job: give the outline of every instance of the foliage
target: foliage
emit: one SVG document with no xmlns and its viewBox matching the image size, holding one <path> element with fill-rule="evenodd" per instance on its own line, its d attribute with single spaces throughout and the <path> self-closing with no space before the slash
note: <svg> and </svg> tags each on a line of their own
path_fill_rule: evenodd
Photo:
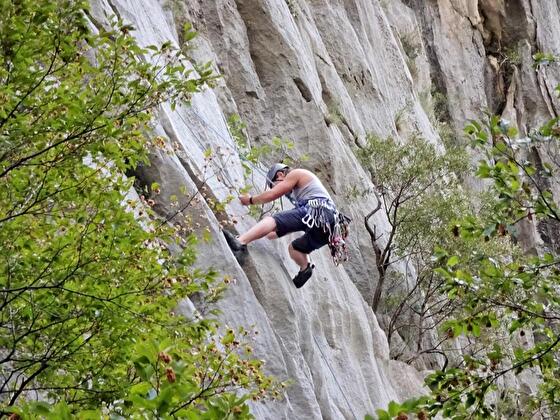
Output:
<svg viewBox="0 0 560 420">
<path fill-rule="evenodd" d="M 128 418 L 198 418 L 205 419 L 228 418 L 251 418 L 246 400 L 259 400 L 273 384 L 271 379 L 261 374 L 262 361 L 241 357 L 240 348 L 248 356 L 252 351 L 251 346 L 238 340 L 247 338 L 249 332 L 241 329 L 236 333 L 230 328 L 218 343 L 214 339 L 204 343 L 187 336 L 185 342 L 167 339 L 162 341 L 148 340 L 136 343 L 133 350 L 134 357 L 133 361 L 134 371 L 138 377 L 122 399 L 113 401 L 107 408 L 79 411 L 79 418 L 98 418 L 103 415 L 112 414 Z M 43 402 L 26 403 L 16 411 L 20 416 L 44 415 L 48 418 L 72 418 L 72 413 L 67 403 L 63 401 L 52 407 Z M 232 391 L 244 389 L 240 395 Z M 275 396 L 279 396 L 279 391 L 274 391 Z M 203 410 L 200 405 L 201 401 L 205 406 Z"/>
<path fill-rule="evenodd" d="M 557 56 L 551 53 L 542 52 L 538 52 L 533 56 L 534 62 L 534 66 L 537 68 L 551 64 L 560 61 L 560 56 Z"/>
<path fill-rule="evenodd" d="M 262 398 L 271 382 L 262 376 L 259 363 L 241 357 L 228 331 L 218 346 L 219 326 L 212 316 L 214 312 L 193 314 L 189 320 L 173 315 L 178 300 L 197 294 L 199 300 L 210 303 L 218 299 L 224 287 L 215 271 L 192 270 L 196 237 L 180 238 L 173 229 L 157 222 L 149 204 L 132 198 L 132 180 L 122 176 L 147 160 L 151 116 L 160 103 L 185 101 L 215 79 L 208 65 L 192 67 L 170 44 L 140 48 L 130 34 L 132 27 L 114 19 L 109 28 L 94 34 L 87 29 L 86 3 L 76 1 L 1 1 L 0 88 L 0 240 L 4 246 L 0 255 L 0 399 L 4 412 L 18 412 L 55 418 L 95 416 L 102 404 L 107 412 L 142 417 L 146 413 L 181 416 L 229 410 L 240 417 L 248 417 L 245 398 Z M 25 399 L 36 396 L 50 403 L 25 403 Z M 160 352 L 170 355 L 172 363 L 158 359 Z M 166 248 L 183 249 L 172 256 Z"/>
<path fill-rule="evenodd" d="M 515 45 L 513 46 L 508 48 L 504 48 L 503 53 L 502 51 L 503 59 L 504 61 L 513 66 L 517 66 L 521 65 L 522 61 L 522 57 L 520 51 L 520 47 L 519 45 Z"/>
<path fill-rule="evenodd" d="M 378 208 L 367 214 L 365 222 L 375 249 L 381 276 L 385 275 L 387 269 L 397 261 L 412 255 L 418 260 L 424 259 L 432 253 L 435 241 L 442 237 L 446 231 L 447 225 L 464 210 L 465 200 L 459 188 L 455 173 L 464 170 L 465 162 L 462 154 L 456 151 L 439 154 L 433 145 L 419 136 L 413 136 L 401 145 L 391 138 L 385 139 L 369 136 L 366 145 L 356 152 L 359 158 L 372 175 L 372 179 L 378 191 Z M 381 207 L 391 227 L 382 246 L 375 228 L 368 227 L 369 220 Z M 381 294 L 379 285 L 373 307 L 377 307 Z"/>
<path fill-rule="evenodd" d="M 420 33 L 416 27 L 413 31 L 406 33 L 402 34 L 400 37 L 401 44 L 405 53 L 407 57 L 411 59 L 415 59 L 421 52 L 422 45 L 421 47 Z"/>
<path fill-rule="evenodd" d="M 346 123 L 345 118 L 341 111 L 339 103 L 330 100 L 327 104 L 327 114 L 325 117 L 325 121 L 329 127 L 332 124 L 339 126 L 341 126 Z"/>
<path fill-rule="evenodd" d="M 432 364 L 436 364 L 434 356 L 425 360 L 424 354 L 437 354 L 439 367 L 447 366 L 453 352 L 447 342 L 455 337 L 441 327 L 448 317 L 463 313 L 463 298 L 457 294 L 448 296 L 444 287 L 446 278 L 433 269 L 438 266 L 438 260 L 432 257 L 440 246 L 451 251 L 471 255 L 464 264 L 475 264 L 480 258 L 510 255 L 513 251 L 511 243 L 502 237 L 490 240 L 478 238 L 462 239 L 449 227 L 471 211 L 471 199 L 460 186 L 457 176 L 465 172 L 468 165 L 464 150 L 451 149 L 440 154 L 433 145 L 419 137 L 413 137 L 401 145 L 390 139 L 383 140 L 371 136 L 365 148 L 357 152 L 366 167 L 370 169 L 378 198 L 378 205 L 364 218 L 365 226 L 370 236 L 376 260 L 376 266 L 379 277 L 375 286 L 371 308 L 389 317 L 385 328 L 393 357 L 410 363 L 419 357 Z M 376 227 L 370 226 L 370 219 L 380 210 L 390 225 L 387 232 L 378 233 Z M 468 342 L 460 345 L 464 351 L 477 352 L 485 344 L 476 342 Z M 406 266 L 406 275 L 400 275 L 391 269 L 400 262 Z M 482 214 L 486 212 L 485 207 L 493 203 L 480 197 Z M 396 343 L 392 341 L 397 332 L 403 340 Z"/>
<path fill-rule="evenodd" d="M 295 144 L 292 140 L 275 137 L 271 140 L 271 144 L 251 145 L 245 133 L 246 125 L 237 114 L 232 114 L 228 119 L 228 126 L 231 134 L 237 146 L 239 155 L 241 159 L 246 181 L 253 173 L 255 168 L 262 164 L 263 161 L 276 162 L 281 162 L 291 166 L 298 165 L 307 160 L 309 156 L 301 155 L 297 158 L 293 157 L 291 152 L 294 148 Z"/>
<path fill-rule="evenodd" d="M 439 414 L 451 418 L 556 418 L 560 412 L 560 332 L 557 327 L 560 316 L 560 264 L 557 244 L 551 241 L 543 252 L 525 257 L 518 255 L 495 257 L 480 255 L 473 259 L 474 251 L 460 252 L 442 248 L 435 254 L 439 265 L 436 272 L 445 279 L 444 291 L 450 297 L 459 295 L 464 303 L 462 314 L 449 320 L 444 327 L 449 335 L 493 343 L 483 351 L 464 354 L 461 365 L 435 372 L 427 377 L 426 382 L 432 394 L 407 406 L 406 412 L 422 411 L 431 415 Z M 556 117 L 520 138 L 515 127 L 503 119 L 489 115 L 485 124 L 471 120 L 465 130 L 473 145 L 484 157 L 478 164 L 477 177 L 491 181 L 491 191 L 495 200 L 488 218 L 467 217 L 455 227 L 455 233 L 464 241 L 508 236 L 519 239 L 521 225 L 533 225 L 543 232 L 560 230 L 560 213 L 555 195 L 558 185 L 558 142 L 560 138 L 560 119 Z M 538 392 L 526 393 L 513 380 L 526 372 L 540 379 Z M 543 55 L 542 60 L 551 62 L 554 57 Z"/>
<path fill-rule="evenodd" d="M 299 7 L 297 1 L 298 0 L 285 0 L 285 2 L 290 12 L 294 19 L 298 17 L 299 15 Z"/>
</svg>

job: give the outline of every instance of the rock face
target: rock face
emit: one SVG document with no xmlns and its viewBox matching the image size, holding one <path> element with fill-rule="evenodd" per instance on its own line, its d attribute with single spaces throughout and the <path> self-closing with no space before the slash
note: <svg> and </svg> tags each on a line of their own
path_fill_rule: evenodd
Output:
<svg viewBox="0 0 560 420">
<path fill-rule="evenodd" d="M 348 200 L 352 188 L 364 191 L 374 187 L 352 151 L 361 146 L 367 133 L 404 138 L 414 131 L 441 146 L 438 120 L 445 119 L 458 134 L 467 119 L 479 117 L 484 109 L 503 114 L 523 131 L 559 113 L 560 104 L 552 91 L 560 80 L 560 74 L 551 69 L 534 71 L 530 56 L 537 51 L 560 53 L 560 3 L 553 0 L 406 0 L 205 0 L 92 0 L 92 15 L 97 22 L 104 22 L 106 13 L 116 14 L 134 25 L 140 45 L 160 44 L 169 40 L 180 46 L 182 23 L 191 22 L 199 33 L 192 56 L 196 61 L 211 61 L 222 76 L 216 88 L 193 96 L 191 107 L 161 108 L 154 131 L 180 146 L 175 153 L 154 155 L 151 167 L 145 169 L 139 179 L 148 184 L 155 180 L 162 186 L 156 210 L 166 217 L 174 214 L 170 196 L 184 197 L 204 184 L 207 196 L 173 218 L 178 223 L 189 217 L 194 226 L 211 230 L 213 241 L 200 245 L 200 266 L 212 266 L 236 279 L 221 305 L 224 321 L 231 325 L 254 325 L 260 333 L 255 343 L 256 356 L 266 360 L 269 373 L 294 381 L 282 402 L 252 407 L 257 418 L 359 418 L 387 405 L 390 400 L 403 400 L 422 393 L 422 373 L 406 364 L 390 359 L 386 337 L 369 305 L 376 281 L 374 258 L 368 235 L 362 232 L 364 216 L 377 204 L 373 195 Z M 212 211 L 211 200 L 224 200 L 243 184 L 243 160 L 225 121 L 234 113 L 247 123 L 247 135 L 253 147 L 270 143 L 275 135 L 295 141 L 291 156 L 309 155 L 305 166 L 315 171 L 331 191 L 340 208 L 354 219 L 351 241 L 351 262 L 335 268 L 325 248 L 311 257 L 318 268 L 312 279 L 303 289 L 295 289 L 290 279 L 298 269 L 286 253 L 290 238 L 274 241 L 260 240 L 250 245 L 250 258 L 243 268 L 238 265 L 220 233 L 220 224 L 236 222 L 236 229 L 243 232 L 255 222 L 235 200 L 222 212 Z M 264 166 L 253 168 L 257 187 L 264 185 Z M 433 115 L 435 98 L 446 98 L 439 106 L 445 115 Z M 380 232 L 388 228 L 381 216 L 375 222 Z M 210 147 L 215 153 L 211 161 L 205 158 L 204 151 Z"/>
</svg>

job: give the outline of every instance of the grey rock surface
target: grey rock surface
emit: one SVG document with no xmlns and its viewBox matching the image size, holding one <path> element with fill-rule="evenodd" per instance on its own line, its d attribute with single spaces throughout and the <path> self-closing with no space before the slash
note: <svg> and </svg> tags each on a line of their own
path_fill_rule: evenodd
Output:
<svg viewBox="0 0 560 420">
<path fill-rule="evenodd" d="M 192 56 L 199 61 L 211 61 L 222 77 L 216 88 L 193 96 L 192 106 L 162 107 L 154 131 L 179 146 L 173 153 L 155 154 L 140 178 L 147 184 L 156 180 L 162 188 L 156 209 L 163 216 L 173 215 L 172 194 L 184 200 L 204 184 L 207 193 L 173 219 L 180 224 L 188 219 L 199 229 L 209 229 L 214 241 L 200 245 L 200 266 L 211 266 L 236 279 L 221 306 L 224 322 L 230 325 L 254 325 L 260 333 L 255 340 L 255 356 L 266 360 L 268 372 L 293 381 L 282 402 L 253 405 L 253 411 L 258 419 L 300 418 L 319 419 L 361 418 L 394 400 L 403 400 L 422 393 L 422 371 L 390 358 L 386 337 L 369 305 L 376 282 L 375 262 L 369 238 L 361 228 L 364 216 L 377 204 L 371 193 L 358 200 L 346 199 L 352 187 L 364 192 L 374 187 L 353 153 L 368 133 L 403 138 L 416 132 L 443 148 L 429 100 L 437 90 L 445 97 L 449 121 L 458 136 L 466 120 L 479 117 L 486 108 L 510 118 L 522 131 L 558 113 L 560 106 L 552 91 L 560 79 L 558 71 L 532 69 L 531 55 L 540 50 L 560 54 L 560 3 L 553 1 L 518 0 L 505 3 L 499 0 L 387 0 L 207 0 L 92 0 L 92 15 L 102 23 L 105 13 L 115 13 L 133 24 L 140 45 L 159 44 L 169 40 L 178 45 L 181 24 L 190 21 L 199 33 Z M 222 213 L 210 210 L 209 199 L 222 201 L 244 184 L 242 161 L 226 122 L 229 115 L 236 113 L 247 123 L 247 133 L 252 145 L 268 144 L 275 135 L 294 140 L 293 156 L 310 155 L 304 166 L 315 171 L 331 191 L 340 208 L 354 219 L 350 248 L 352 260 L 341 267 L 334 267 L 326 248 L 312 255 L 318 268 L 307 286 L 296 290 L 290 279 L 298 269 L 286 253 L 290 238 L 273 241 L 260 240 L 250 245 L 250 259 L 243 268 L 237 264 L 220 231 L 220 225 L 242 232 L 255 222 L 235 199 Z M 263 167 L 254 167 L 255 185 L 264 185 Z M 380 215 L 374 221 L 379 231 L 387 230 L 387 223 Z M 203 154 L 209 147 L 216 152 L 211 162 Z"/>
</svg>

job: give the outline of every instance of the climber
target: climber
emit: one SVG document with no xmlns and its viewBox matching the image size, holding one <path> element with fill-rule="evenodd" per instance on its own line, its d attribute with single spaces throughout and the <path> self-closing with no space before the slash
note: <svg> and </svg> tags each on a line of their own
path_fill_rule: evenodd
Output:
<svg viewBox="0 0 560 420">
<path fill-rule="evenodd" d="M 224 230 L 224 234 L 238 261 L 243 262 L 247 253 L 247 244 L 265 236 L 269 239 L 275 239 L 292 232 L 305 231 L 303 235 L 291 242 L 288 248 L 290 256 L 301 269 L 293 279 L 294 284 L 298 288 L 302 287 L 312 275 L 314 266 L 309 259 L 309 254 L 313 251 L 329 244 L 334 258 L 337 251 L 337 258 L 340 258 L 340 252 L 344 253 L 343 259 L 347 259 L 344 242 L 347 232 L 347 224 L 350 220 L 338 212 L 329 194 L 317 176 L 305 169 L 292 169 L 282 163 L 277 163 L 270 168 L 267 174 L 266 185 L 269 189 L 258 195 L 243 195 L 239 197 L 241 204 L 246 205 L 267 203 L 286 195 L 295 206 L 294 209 L 279 212 L 271 216 L 267 216 L 243 234 L 237 237 Z M 333 246 L 338 247 L 333 251 Z"/>
</svg>

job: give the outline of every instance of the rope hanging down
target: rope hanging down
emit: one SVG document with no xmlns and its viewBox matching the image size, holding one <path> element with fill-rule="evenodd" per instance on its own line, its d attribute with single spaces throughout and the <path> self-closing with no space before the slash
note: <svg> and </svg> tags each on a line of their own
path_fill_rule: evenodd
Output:
<svg viewBox="0 0 560 420">
<path fill-rule="evenodd" d="M 212 131 L 221 139 L 238 155 L 239 159 L 245 162 L 255 170 L 258 172 L 266 179 L 267 174 L 267 170 L 262 168 L 259 161 L 257 165 L 253 162 L 238 154 L 237 146 L 231 140 L 233 137 L 226 124 L 226 127 L 230 136 L 228 137 L 223 136 L 221 132 L 209 123 L 193 108 L 185 109 L 197 118 L 204 126 Z M 201 150 L 205 150 L 205 146 L 197 137 L 193 130 L 180 113 L 177 114 L 183 123 L 190 132 L 196 143 L 200 146 Z M 230 183 L 229 188 L 235 189 L 235 185 L 231 180 L 227 172 L 222 166 L 216 165 L 219 171 Z M 280 199 L 280 204 L 283 210 L 283 203 Z"/>
<path fill-rule="evenodd" d="M 191 134 L 193 139 L 198 145 L 202 151 L 206 150 L 207 148 L 200 140 L 191 127 L 191 124 L 188 124 L 183 117 L 180 112 L 176 112 L 180 119 Z M 225 143 L 228 144 L 228 147 L 231 147 L 233 152 L 236 152 L 235 146 L 232 146 L 226 138 L 222 136 L 217 130 L 210 126 L 193 110 L 190 107 L 188 110 L 194 113 L 198 120 L 203 123 L 206 127 L 212 129 L 223 141 L 225 138 Z M 217 164 L 215 165 L 223 179 L 228 181 L 229 185 L 226 186 L 235 190 L 235 185 L 228 173 L 223 167 Z"/>
<path fill-rule="evenodd" d="M 226 124 L 227 129 L 230 136 L 229 138 L 225 137 L 214 127 L 210 124 L 193 108 L 189 108 L 189 111 L 204 125 L 211 130 L 230 147 L 232 148 L 232 150 L 237 152 L 237 145 L 229 141 L 233 137 Z M 252 162 L 243 157 L 244 156 L 239 155 L 240 160 L 242 160 L 246 162 L 259 172 L 266 178 L 266 170 L 265 170 Z"/>
<path fill-rule="evenodd" d="M 312 335 L 315 342 L 323 359 L 335 381 L 339 390 L 347 404 L 355 420 L 357 420 L 357 417 L 352 408 L 352 407 L 349 402 L 338 381 L 336 376 L 326 358 L 315 336 L 313 335 Z"/>
</svg>

